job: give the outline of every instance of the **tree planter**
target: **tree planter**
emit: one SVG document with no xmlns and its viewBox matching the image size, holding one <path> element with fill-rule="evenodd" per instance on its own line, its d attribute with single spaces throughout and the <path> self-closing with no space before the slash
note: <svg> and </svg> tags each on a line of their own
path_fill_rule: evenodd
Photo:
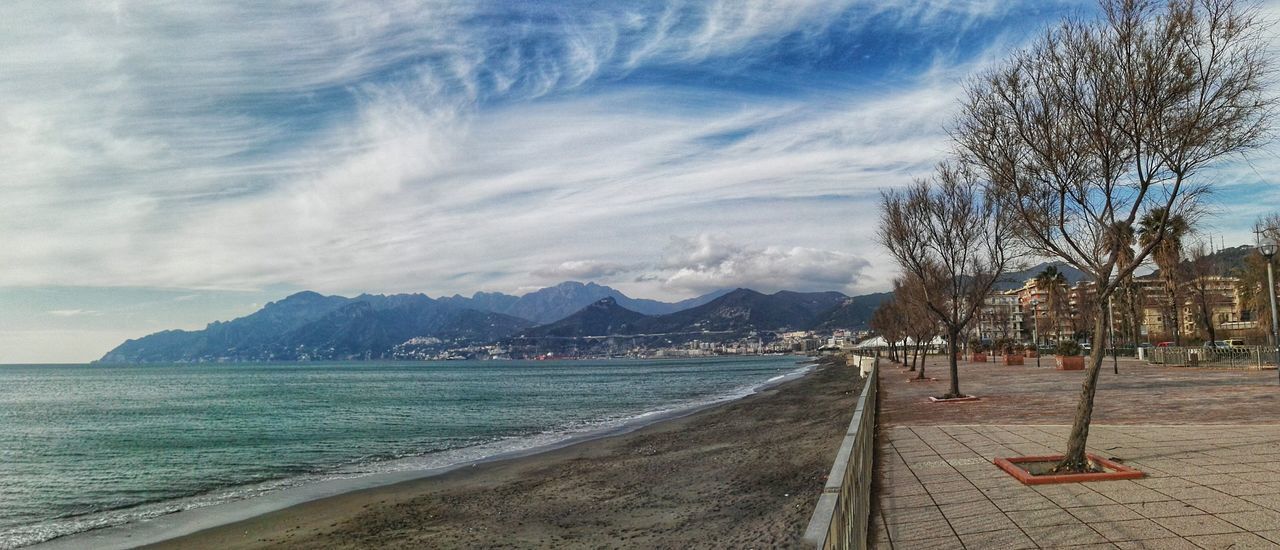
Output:
<svg viewBox="0 0 1280 550">
<path fill-rule="evenodd" d="M 1102 472 L 1055 474 L 1041 473 L 1046 472 L 1062 460 L 1063 455 L 1034 456 L 1006 458 L 995 458 L 994 464 L 1014 477 L 1024 484 L 1030 485 L 1115 480 L 1138 479 L 1144 477 L 1144 473 L 1088 452 L 1087 459 L 1095 466 L 1101 468 Z"/>
<path fill-rule="evenodd" d="M 1025 353 L 1025 357 L 1030 358 L 1034 358 L 1038 357 L 1038 352 L 1033 350 L 1027 350 Z"/>
<path fill-rule="evenodd" d="M 1084 356 L 1056 356 L 1057 370 L 1064 370 L 1068 371 L 1079 370 L 1084 370 Z"/>
<path fill-rule="evenodd" d="M 1008 354 L 1004 356 L 1004 364 L 1008 366 L 1017 365 L 1024 365 L 1024 360 L 1023 356 L 1019 355 Z"/>
<path fill-rule="evenodd" d="M 927 399 L 932 403 L 941 403 L 964 402 L 978 401 L 982 398 L 975 396 L 968 396 L 953 398 L 948 398 L 944 399 L 931 396 Z"/>
<path fill-rule="evenodd" d="M 973 353 L 971 356 L 971 361 L 976 362 L 987 362 L 988 359 L 986 353 Z"/>
<path fill-rule="evenodd" d="M 915 377 L 907 378 L 907 382 L 934 382 L 938 379 L 929 377 L 923 378 Z"/>
</svg>

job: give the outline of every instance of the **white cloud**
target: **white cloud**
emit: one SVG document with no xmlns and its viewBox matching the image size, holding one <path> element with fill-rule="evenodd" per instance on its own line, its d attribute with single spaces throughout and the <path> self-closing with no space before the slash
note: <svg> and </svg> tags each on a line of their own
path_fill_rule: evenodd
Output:
<svg viewBox="0 0 1280 550">
<path fill-rule="evenodd" d="M 889 271 L 872 240 L 875 190 L 923 175 L 947 147 L 940 127 L 954 109 L 961 77 L 986 58 L 981 52 L 955 53 L 949 39 L 968 26 L 1014 13 L 1017 3 L 986 1 L 921 2 L 717 1 L 670 2 L 652 12 L 632 3 L 576 5 L 528 19 L 518 12 L 541 8 L 514 3 L 313 1 L 300 6 L 255 2 L 197 3 L 159 0 L 78 6 L 27 2 L 0 3 L 0 162 L 7 170 L 0 192 L 0 285 L 66 285 L 249 289 L 280 285 L 334 292 L 510 290 L 556 278 L 621 278 L 628 267 L 657 264 L 668 235 L 717 234 L 730 243 L 748 243 L 751 258 L 689 271 L 665 285 L 630 283 L 639 291 L 666 298 L 689 292 L 703 280 L 731 281 L 748 273 L 764 282 L 786 273 L 774 264 L 792 259 L 812 267 L 809 282 L 872 290 L 888 285 Z M 713 65 L 719 82 L 752 77 L 751 64 L 793 41 L 819 51 L 823 32 L 862 32 L 938 28 L 936 61 L 928 71 L 866 86 L 826 82 L 821 74 L 778 95 L 672 77 L 613 85 L 631 73 Z M 856 280 L 838 280 L 851 258 L 873 259 Z"/>
<path fill-rule="evenodd" d="M 767 292 L 782 290 L 820 291 L 831 290 L 850 291 L 856 288 L 862 273 L 871 264 L 867 260 L 849 254 L 805 247 L 752 246 L 736 244 L 715 236 L 704 234 L 694 238 L 673 237 L 663 256 L 657 278 L 663 286 L 681 291 L 705 292 L 721 288 L 746 287 Z"/>
<path fill-rule="evenodd" d="M 101 315 L 101 312 L 91 310 L 77 309 L 58 309 L 46 311 L 48 314 L 59 317 L 97 316 Z"/>
</svg>

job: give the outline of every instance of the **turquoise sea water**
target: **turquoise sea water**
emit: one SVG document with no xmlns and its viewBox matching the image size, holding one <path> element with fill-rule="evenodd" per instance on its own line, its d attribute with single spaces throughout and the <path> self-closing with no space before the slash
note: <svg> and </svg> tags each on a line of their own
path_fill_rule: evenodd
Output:
<svg viewBox="0 0 1280 550">
<path fill-rule="evenodd" d="M 795 356 L 672 360 L 546 361 L 94 366 L 0 366 L 0 548 L 17 547 L 64 535 L 263 494 L 310 482 L 388 472 L 438 467 L 508 451 L 536 447 L 652 414 L 743 395 L 759 384 L 799 368 Z"/>
</svg>

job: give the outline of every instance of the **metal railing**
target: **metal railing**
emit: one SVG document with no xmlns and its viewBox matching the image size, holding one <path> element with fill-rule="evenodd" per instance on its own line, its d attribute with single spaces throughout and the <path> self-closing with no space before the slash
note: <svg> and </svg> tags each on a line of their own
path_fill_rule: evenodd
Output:
<svg viewBox="0 0 1280 550">
<path fill-rule="evenodd" d="M 1151 348 L 1149 362 L 1153 364 L 1162 364 L 1168 366 L 1259 369 L 1274 362 L 1274 348 L 1261 346 L 1239 346 L 1227 348 L 1176 347 L 1159 347 Z"/>
<path fill-rule="evenodd" d="M 874 458 L 878 387 L 878 357 L 870 357 L 870 372 L 855 408 L 854 413 L 814 512 L 803 536 L 804 543 L 812 548 L 832 549 L 867 549 L 872 475 Z"/>
</svg>

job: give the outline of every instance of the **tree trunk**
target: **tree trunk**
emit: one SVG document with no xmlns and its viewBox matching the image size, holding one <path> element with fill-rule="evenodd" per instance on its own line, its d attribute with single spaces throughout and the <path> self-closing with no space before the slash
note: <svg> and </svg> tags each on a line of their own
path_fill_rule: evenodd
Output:
<svg viewBox="0 0 1280 550">
<path fill-rule="evenodd" d="M 1175 345 L 1181 347 L 1181 324 L 1180 319 L 1179 306 L 1177 302 L 1176 289 L 1172 288 L 1167 289 L 1172 307 L 1171 308 L 1171 316 L 1173 323 L 1173 329 Z"/>
<path fill-rule="evenodd" d="M 1211 345 L 1216 346 L 1216 334 L 1212 317 L 1212 312 L 1206 305 L 1204 313 L 1204 321 Z"/>
<path fill-rule="evenodd" d="M 919 371 L 918 378 L 923 379 L 925 378 L 925 365 L 924 360 L 928 358 L 926 353 L 926 357 L 921 359 L 919 367 Z"/>
<path fill-rule="evenodd" d="M 1103 306 L 1095 306 L 1096 314 L 1094 325 L 1095 342 L 1089 358 L 1089 363 L 1072 427 L 1068 440 L 1068 448 L 1063 460 L 1054 468 L 1054 472 L 1088 472 L 1088 464 L 1085 453 L 1099 374 L 1107 344 L 1104 323 Z"/>
<path fill-rule="evenodd" d="M 949 361 L 950 383 L 950 389 L 948 397 L 961 397 L 958 379 L 958 363 L 959 347 L 958 343 L 959 335 L 959 331 L 952 327 L 949 331 Z"/>
</svg>

